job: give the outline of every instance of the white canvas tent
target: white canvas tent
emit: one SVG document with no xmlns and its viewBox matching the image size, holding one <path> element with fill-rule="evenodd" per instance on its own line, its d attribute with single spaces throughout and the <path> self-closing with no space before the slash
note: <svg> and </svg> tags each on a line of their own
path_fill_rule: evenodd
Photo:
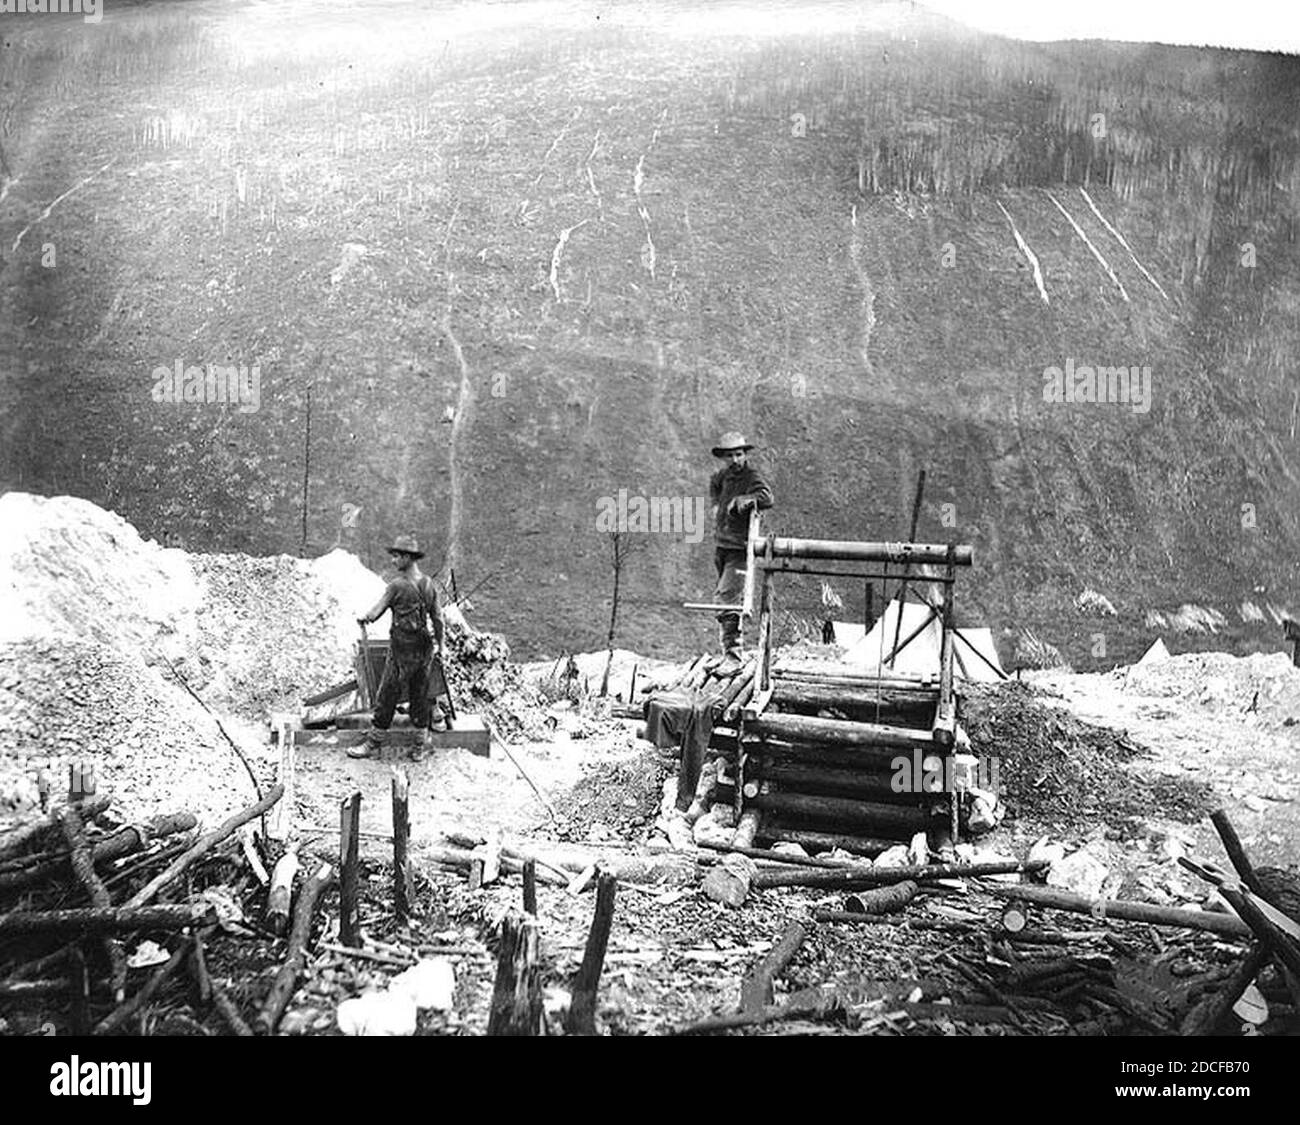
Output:
<svg viewBox="0 0 1300 1125">
<path fill-rule="evenodd" d="M 901 645 L 919 627 L 921 632 L 903 647 L 887 670 L 906 675 L 939 675 L 942 628 L 937 616 L 924 625 L 931 611 L 927 606 L 913 603 L 902 603 L 902 626 L 898 628 L 900 603 L 895 600 L 890 603 L 871 631 L 851 646 L 842 658 L 844 662 L 874 672 L 893 648 L 896 635 Z M 954 675 L 962 680 L 990 683 L 1005 678 L 989 628 L 959 628 L 954 637 Z M 840 623 L 835 623 L 838 638 Z"/>
</svg>

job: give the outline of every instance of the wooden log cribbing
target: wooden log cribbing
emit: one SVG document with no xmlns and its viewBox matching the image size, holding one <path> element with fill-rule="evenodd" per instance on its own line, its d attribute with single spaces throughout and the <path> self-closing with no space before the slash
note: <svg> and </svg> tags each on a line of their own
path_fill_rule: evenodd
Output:
<svg viewBox="0 0 1300 1125">
<path fill-rule="evenodd" d="M 1251 928 L 1234 915 L 1165 907 L 1113 899 L 1092 899 L 1056 888 L 987 884 L 980 889 L 996 897 L 1023 901 L 1055 909 L 1089 915 L 1098 920 L 1114 919 L 1142 922 L 1154 925 L 1188 928 L 1233 937 L 1251 937 Z"/>
<path fill-rule="evenodd" d="M 33 934 L 124 934 L 144 929 L 177 930 L 203 922 L 211 916 L 211 906 L 206 903 L 139 907 L 82 908 L 35 911 L 14 911 L 0 916 L 0 937 Z"/>
<path fill-rule="evenodd" d="M 821 849 L 837 849 L 872 858 L 899 844 L 898 840 L 845 833 L 817 831 L 798 827 L 769 817 L 762 822 L 756 837 L 760 841 L 794 843 L 806 848 Z"/>
<path fill-rule="evenodd" d="M 340 801 L 340 849 L 339 940 L 341 944 L 353 948 L 360 946 L 359 863 L 361 792 L 355 791 Z"/>
<path fill-rule="evenodd" d="M 90 843 L 90 860 L 97 868 L 142 850 L 152 840 L 192 829 L 197 822 L 193 814 L 185 812 L 154 817 L 142 825 L 127 825 Z M 13 859 L 0 874 L 0 891 L 18 889 L 38 883 L 61 874 L 66 870 L 69 854 L 66 850 L 57 850 L 53 852 Z"/>
<path fill-rule="evenodd" d="M 932 715 L 937 702 L 937 691 L 922 688 L 876 687 L 866 683 L 831 684 L 784 678 L 778 674 L 773 681 L 772 701 L 784 710 L 800 707 L 874 710 L 878 707 L 884 710 L 910 715 L 925 714 Z"/>
<path fill-rule="evenodd" d="M 918 892 L 918 885 L 915 881 L 907 880 L 894 884 L 852 892 L 845 898 L 845 908 L 847 912 L 871 915 L 881 915 L 894 913 L 901 910 L 915 898 Z"/>
<path fill-rule="evenodd" d="M 862 801 L 857 799 L 773 791 L 767 785 L 751 803 L 760 810 L 787 817 L 834 823 L 835 827 L 862 828 L 886 835 L 903 832 L 912 833 L 925 830 L 933 818 L 928 810 L 911 806 Z"/>
<path fill-rule="evenodd" d="M 511 909 L 502 919 L 497 971 L 491 1003 L 487 1035 L 492 1036 L 536 1036 L 544 1033 L 544 1014 L 538 960 L 538 932 L 536 919 Z"/>
<path fill-rule="evenodd" d="M 804 925 L 796 921 L 788 925 L 772 948 L 750 971 L 742 982 L 740 1010 L 751 1013 L 761 1011 L 774 1002 L 774 979 L 785 969 L 801 947 L 807 935 L 807 931 Z"/>
<path fill-rule="evenodd" d="M 284 790 L 282 785 L 277 784 L 259 801 L 231 817 L 216 828 L 204 834 L 161 873 L 127 901 L 126 906 L 137 907 L 146 905 L 162 890 L 176 880 L 199 858 L 231 835 L 242 825 L 260 816 L 277 803 L 283 795 Z"/>
<path fill-rule="evenodd" d="M 879 563 L 888 563 L 892 565 L 939 564 L 949 563 L 960 566 L 971 566 L 973 562 L 973 547 L 968 545 L 926 544 L 910 542 L 891 542 L 832 540 L 770 536 L 764 545 L 766 553 L 775 558 L 796 558 Z"/>
<path fill-rule="evenodd" d="M 821 742 L 875 749 L 894 748 L 908 751 L 919 749 L 923 752 L 936 749 L 930 730 L 917 730 L 899 726 L 780 713 L 767 712 L 746 723 L 745 731 L 747 735 L 767 736 L 790 742 Z"/>
<path fill-rule="evenodd" d="M 750 784 L 768 782 L 781 791 L 793 791 L 809 795 L 869 798 L 873 797 L 887 804 L 903 802 L 912 805 L 929 796 L 943 797 L 943 788 L 928 789 L 921 793 L 902 790 L 895 786 L 895 772 L 827 768 L 811 764 L 788 764 L 756 752 L 749 770 Z M 941 769 L 930 775 L 937 780 L 943 776 Z M 747 790 L 746 797 L 756 796 L 757 792 Z"/>
<path fill-rule="evenodd" d="M 318 901 L 335 880 L 335 870 L 329 863 L 322 863 L 308 879 L 300 891 L 294 909 L 292 924 L 285 958 L 255 1019 L 255 1028 L 260 1034 L 267 1035 L 273 1033 L 294 991 L 304 963 Z"/>
<path fill-rule="evenodd" d="M 746 687 L 752 685 L 756 668 L 756 663 L 751 657 L 740 671 L 734 675 L 729 684 L 715 702 L 713 706 L 715 721 L 722 717 L 733 707 Z"/>
<path fill-rule="evenodd" d="M 969 864 L 943 864 L 863 869 L 859 870 L 790 872 L 786 871 L 760 871 L 753 884 L 759 888 L 798 886 L 855 890 L 910 881 L 919 883 L 939 879 L 975 877 L 997 874 L 1028 874 L 1047 869 L 1051 862 L 1045 860 L 1029 862 L 1012 861 Z"/>
<path fill-rule="evenodd" d="M 786 685 L 803 684 L 896 693 L 900 700 L 923 699 L 938 704 L 940 685 L 939 677 L 933 674 L 909 675 L 893 670 L 879 673 L 850 666 L 820 662 L 796 662 L 783 659 L 774 670 L 774 682 Z"/>
<path fill-rule="evenodd" d="M 84 824 L 74 804 L 58 810 L 58 818 L 60 826 L 70 850 L 69 863 L 73 873 L 86 892 L 93 906 L 100 909 L 112 909 L 112 897 L 95 871 L 90 847 L 86 840 Z M 102 938 L 110 969 L 110 985 L 116 1001 L 120 1003 L 124 997 L 127 974 L 126 953 L 120 941 L 109 934 Z"/>
<path fill-rule="evenodd" d="M 34 845 L 57 839 L 62 836 L 57 809 L 45 818 L 13 829 L 0 838 L 0 860 L 20 855 Z M 111 796 L 106 793 L 93 795 L 74 803 L 83 821 L 88 822 L 105 811 L 111 803 Z"/>
<path fill-rule="evenodd" d="M 566 1032 L 570 1035 L 595 1035 L 597 1031 L 595 1020 L 599 982 L 604 962 L 614 911 L 617 883 L 614 876 L 603 872 L 598 876 L 595 908 L 582 962 L 571 983 L 571 1002 L 566 1021 Z"/>
<path fill-rule="evenodd" d="M 1179 1030 L 1182 1036 L 1212 1036 L 1251 983 L 1271 960 L 1272 952 L 1265 942 L 1256 942 L 1247 955 L 1227 978 L 1218 990 L 1195 1006 L 1188 1012 Z"/>
<path fill-rule="evenodd" d="M 415 900 L 413 875 L 409 860 L 410 815 L 409 810 L 409 773 L 403 768 L 394 768 L 391 785 L 392 797 L 394 909 L 400 921 L 410 917 Z"/>
</svg>

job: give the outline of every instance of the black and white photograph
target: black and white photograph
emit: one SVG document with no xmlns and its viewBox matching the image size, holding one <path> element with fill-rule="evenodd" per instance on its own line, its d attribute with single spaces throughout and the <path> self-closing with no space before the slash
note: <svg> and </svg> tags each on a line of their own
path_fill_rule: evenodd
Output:
<svg viewBox="0 0 1300 1125">
<path fill-rule="evenodd" d="M 772 1057 L 778 1089 L 846 1093 L 842 1053 L 802 1065 L 803 1051 L 868 1037 L 862 1080 L 908 1084 L 924 1098 L 936 1065 L 944 1113 L 1021 1105 L 1094 1106 L 1246 1100 L 1288 1080 L 1276 1048 L 1300 1032 L 1300 11 L 1267 2 L 940 0 L 0 0 L 0 1035 L 34 1107 L 86 1096 L 173 1112 L 206 1090 L 253 1108 L 340 1108 L 340 1058 L 372 1067 L 372 1113 L 412 1082 L 466 1092 L 479 1084 L 404 1038 L 658 1038 L 683 1054 L 626 1066 L 621 1096 L 730 1100 L 742 1073 L 707 1051 L 725 1039 L 819 1040 Z M 549 1098 L 597 1056 L 555 1045 L 530 1089 Z M 465 1063 L 509 1079 L 512 1058 L 463 1045 Z"/>
</svg>

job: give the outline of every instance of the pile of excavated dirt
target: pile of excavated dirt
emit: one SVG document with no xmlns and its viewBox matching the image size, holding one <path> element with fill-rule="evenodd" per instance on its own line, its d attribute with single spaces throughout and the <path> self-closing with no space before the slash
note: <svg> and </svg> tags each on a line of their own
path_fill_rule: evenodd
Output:
<svg viewBox="0 0 1300 1125">
<path fill-rule="evenodd" d="M 134 657 L 92 640 L 33 639 L 0 643 L 0 821 L 32 813 L 43 779 L 59 801 L 68 790 L 70 764 L 92 764 L 99 790 L 112 792 L 117 815 L 141 819 L 154 813 L 189 810 L 210 824 L 255 799 L 252 781 L 210 714 L 157 669 Z M 271 767 L 264 759 L 263 741 L 247 730 L 228 726 L 264 782 Z"/>
<path fill-rule="evenodd" d="M 1244 715 L 1255 714 L 1262 723 L 1284 723 L 1287 719 L 1300 720 L 1300 671 L 1285 653 L 1255 654 L 1243 657 L 1217 652 L 1183 654 L 1129 668 L 1124 672 L 1124 690 L 1155 697 L 1164 697 L 1189 706 Z"/>
<path fill-rule="evenodd" d="M 585 764 L 583 778 L 556 802 L 557 811 L 565 818 L 568 839 L 598 839 L 608 834 L 633 839 L 646 836 L 660 814 L 664 780 L 676 767 L 670 757 L 643 742 L 638 742 L 618 757 L 590 761 Z"/>
<path fill-rule="evenodd" d="M 970 685 L 963 703 L 962 722 L 978 755 L 996 762 L 998 789 L 1011 817 L 1051 829 L 1057 835 L 1084 831 L 1102 824 L 1118 828 L 1155 815 L 1192 824 L 1211 809 L 1210 786 L 1188 778 L 1141 770 L 1136 764 L 1150 753 L 1120 732 L 1083 722 L 1063 710 L 1047 705 L 1030 685 L 1013 681 L 994 686 Z"/>
<path fill-rule="evenodd" d="M 181 809 L 221 816 L 251 801 L 251 782 L 205 706 L 218 715 L 267 782 L 273 771 L 265 721 L 270 710 L 296 710 L 302 698 L 351 678 L 357 618 L 382 595 L 384 580 L 338 549 L 318 560 L 234 555 L 190 555 L 143 539 L 127 521 L 84 500 L 9 493 L 0 498 L 0 522 L 7 530 L 0 554 L 0 814 L 31 812 L 41 770 L 52 770 L 55 792 L 66 788 L 66 759 L 94 757 L 121 807 L 139 815 Z M 503 638 L 473 630 L 453 608 L 448 614 L 447 665 L 455 699 L 462 710 L 486 714 L 494 730 L 507 739 L 545 734 L 545 704 L 512 663 Z"/>
</svg>

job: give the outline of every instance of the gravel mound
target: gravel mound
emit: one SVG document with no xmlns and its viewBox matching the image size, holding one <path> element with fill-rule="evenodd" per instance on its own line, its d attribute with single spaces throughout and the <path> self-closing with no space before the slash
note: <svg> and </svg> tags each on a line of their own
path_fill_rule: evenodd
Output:
<svg viewBox="0 0 1300 1125">
<path fill-rule="evenodd" d="M 1160 816 L 1186 823 L 1196 822 L 1211 809 L 1211 790 L 1206 784 L 1179 777 L 1142 772 L 1133 765 L 1149 753 L 1121 732 L 1087 723 L 1044 703 L 1028 684 L 1012 681 L 994 686 L 971 686 L 963 703 L 962 722 L 978 755 L 997 761 L 997 785 L 1011 817 L 1052 827 L 1058 834 L 1090 829 L 1100 824 L 1117 827 L 1137 819 Z"/>
<path fill-rule="evenodd" d="M 1285 653 L 1253 654 L 1242 658 L 1225 652 L 1184 653 L 1143 665 L 1135 665 L 1127 672 L 1125 691 L 1167 698 L 1189 705 L 1223 711 L 1256 712 L 1263 721 L 1283 721 L 1288 718 L 1300 719 L 1300 671 Z"/>
</svg>

